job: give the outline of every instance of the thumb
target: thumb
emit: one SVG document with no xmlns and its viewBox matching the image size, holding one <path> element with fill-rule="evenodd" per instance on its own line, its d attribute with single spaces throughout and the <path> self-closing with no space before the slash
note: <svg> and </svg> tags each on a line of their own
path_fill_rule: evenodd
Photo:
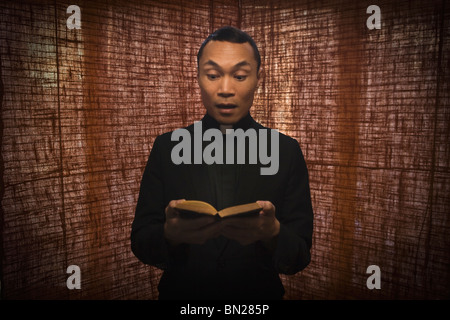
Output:
<svg viewBox="0 0 450 320">
<path fill-rule="evenodd" d="M 166 218 L 172 218 L 177 216 L 178 212 L 176 208 L 176 206 L 177 204 L 182 202 L 186 200 L 184 199 L 180 199 L 176 200 L 171 200 L 165 209 Z"/>
<path fill-rule="evenodd" d="M 260 201 L 256 201 L 261 207 L 262 208 L 262 212 L 264 215 L 271 216 L 275 216 L 275 206 L 269 201 L 264 201 L 258 200 Z"/>
</svg>

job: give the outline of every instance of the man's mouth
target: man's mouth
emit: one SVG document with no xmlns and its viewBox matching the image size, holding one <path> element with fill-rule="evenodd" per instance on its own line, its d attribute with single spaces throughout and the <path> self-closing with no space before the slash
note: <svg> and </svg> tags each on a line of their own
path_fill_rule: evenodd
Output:
<svg viewBox="0 0 450 320">
<path fill-rule="evenodd" d="M 233 104 L 216 104 L 216 107 L 224 111 L 227 110 L 229 110 L 237 108 L 237 105 Z"/>
</svg>

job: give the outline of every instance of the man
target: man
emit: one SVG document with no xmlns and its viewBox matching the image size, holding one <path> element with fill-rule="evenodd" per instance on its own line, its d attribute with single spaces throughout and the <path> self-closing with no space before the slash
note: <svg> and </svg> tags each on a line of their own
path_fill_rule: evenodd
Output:
<svg viewBox="0 0 450 320">
<path fill-rule="evenodd" d="M 175 164 L 173 160 L 173 149 L 177 143 L 170 132 L 159 136 L 155 141 L 143 177 L 131 233 L 131 246 L 134 253 L 141 261 L 165 270 L 159 284 L 159 299 L 281 299 L 285 292 L 278 273 L 294 274 L 309 265 L 312 237 L 313 215 L 306 164 L 297 141 L 280 133 L 276 142 L 278 148 L 269 143 L 269 147 L 273 152 L 279 150 L 279 166 L 274 174 L 261 175 L 262 163 L 229 163 L 224 161 L 210 164 L 194 162 Z M 255 122 L 249 113 L 256 90 L 261 80 L 260 55 L 257 47 L 252 38 L 240 30 L 232 27 L 225 27 L 216 31 L 205 40 L 198 53 L 198 80 L 206 113 L 201 122 L 203 132 L 210 129 L 222 130 L 225 138 L 226 129 L 254 130 L 261 132 L 268 129 Z M 194 219 L 185 219 L 174 206 L 185 199 L 206 201 L 219 210 L 235 205 L 256 202 L 261 206 L 261 212 L 253 217 L 219 219 L 207 216 Z M 196 125 L 192 125 L 184 129 L 194 137 Z M 231 152 L 227 145 L 223 154 Z M 208 144 L 203 140 L 202 151 Z"/>
</svg>

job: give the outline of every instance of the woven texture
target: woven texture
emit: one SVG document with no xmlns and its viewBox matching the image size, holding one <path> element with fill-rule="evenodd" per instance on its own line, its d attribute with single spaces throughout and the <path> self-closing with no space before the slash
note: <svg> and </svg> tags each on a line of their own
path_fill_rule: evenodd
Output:
<svg viewBox="0 0 450 320">
<path fill-rule="evenodd" d="M 224 25 L 234 25 L 250 33 L 261 48 L 264 78 L 251 111 L 256 120 L 299 140 L 307 162 L 315 216 L 312 261 L 308 268 L 294 276 L 281 276 L 286 288 L 286 299 L 438 299 L 450 297 L 450 90 L 449 86 L 450 56 L 450 7 L 443 1 L 377 1 L 381 11 L 381 29 L 369 30 L 366 25 L 368 1 L 215 1 L 128 1 L 76 1 L 81 10 L 81 29 L 69 29 L 66 24 L 70 1 L 12 1 L 0 4 L 1 152 L 0 180 L 1 212 L 1 295 L 6 299 L 156 299 L 160 270 L 142 264 L 131 253 L 129 236 L 143 170 L 156 135 L 199 121 L 204 113 L 196 80 L 196 54 L 203 39 L 212 31 Z M 368 290 L 366 268 L 375 264 L 381 269 L 381 289 Z M 69 290 L 66 285 L 69 265 L 78 265 L 81 271 L 81 289 Z"/>
</svg>

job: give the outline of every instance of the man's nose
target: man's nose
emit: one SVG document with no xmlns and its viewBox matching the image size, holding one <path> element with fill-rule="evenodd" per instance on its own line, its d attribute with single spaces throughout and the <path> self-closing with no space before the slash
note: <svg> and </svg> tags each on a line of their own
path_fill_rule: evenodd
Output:
<svg viewBox="0 0 450 320">
<path fill-rule="evenodd" d="M 225 98 L 231 97 L 235 95 L 234 88 L 231 79 L 227 77 L 224 77 L 221 82 L 221 84 L 219 88 L 218 95 Z"/>
</svg>

